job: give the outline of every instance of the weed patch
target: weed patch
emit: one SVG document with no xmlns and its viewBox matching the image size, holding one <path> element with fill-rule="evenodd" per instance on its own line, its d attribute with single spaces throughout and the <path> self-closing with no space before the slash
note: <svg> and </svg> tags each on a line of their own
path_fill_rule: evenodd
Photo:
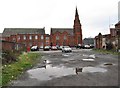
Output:
<svg viewBox="0 0 120 88">
<path fill-rule="evenodd" d="M 40 58 L 37 57 L 41 57 L 40 54 L 36 53 L 26 53 L 21 55 L 20 55 L 17 61 L 10 64 L 4 65 L 2 67 L 2 84 L 3 86 L 7 85 L 7 83 L 14 79 L 16 79 L 22 72 L 31 67 L 36 63 L 37 63 L 37 62 Z"/>
</svg>

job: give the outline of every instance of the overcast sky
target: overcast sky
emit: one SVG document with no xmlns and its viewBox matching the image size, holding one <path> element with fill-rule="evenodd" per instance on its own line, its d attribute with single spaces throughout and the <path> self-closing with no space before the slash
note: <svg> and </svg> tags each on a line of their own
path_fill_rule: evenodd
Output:
<svg viewBox="0 0 120 88">
<path fill-rule="evenodd" d="M 109 32 L 109 23 L 112 27 L 112 24 L 116 24 L 118 21 L 118 1 L 120 1 L 120 0 L 0 0 L 0 33 L 2 33 L 5 27 L 6 28 L 41 28 L 45 27 L 45 29 L 46 33 L 50 33 L 50 28 L 73 28 L 73 24 L 75 16 L 75 9 L 77 5 L 80 21 L 82 25 L 83 38 L 88 37 L 95 37 L 100 32 L 103 34 L 108 34 Z"/>
</svg>

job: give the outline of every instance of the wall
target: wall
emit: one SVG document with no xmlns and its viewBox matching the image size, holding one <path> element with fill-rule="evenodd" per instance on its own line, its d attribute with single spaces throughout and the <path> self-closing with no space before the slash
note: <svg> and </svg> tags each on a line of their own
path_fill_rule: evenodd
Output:
<svg viewBox="0 0 120 88">
<path fill-rule="evenodd" d="M 2 44 L 2 50 L 11 50 L 9 51 L 20 50 L 25 49 L 25 45 L 20 43 L 11 42 L 2 40 L 3 41 L 0 41 L 1 46 Z"/>
</svg>

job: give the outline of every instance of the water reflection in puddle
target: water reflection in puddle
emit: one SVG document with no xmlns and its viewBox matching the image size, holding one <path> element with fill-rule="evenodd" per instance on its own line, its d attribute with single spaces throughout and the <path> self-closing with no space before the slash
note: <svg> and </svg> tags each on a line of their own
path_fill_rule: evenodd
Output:
<svg viewBox="0 0 120 88">
<path fill-rule="evenodd" d="M 67 57 L 73 54 L 71 53 L 65 53 L 61 55 Z"/>
<path fill-rule="evenodd" d="M 48 60 L 45 61 L 46 64 L 50 64 L 52 62 Z"/>
<path fill-rule="evenodd" d="M 62 56 L 64 56 L 68 57 L 70 55 L 66 54 L 62 54 Z"/>
<path fill-rule="evenodd" d="M 51 80 L 53 78 L 64 76 L 71 75 L 75 75 L 74 69 L 72 68 L 67 68 L 63 66 L 59 67 L 53 67 L 50 65 L 46 65 L 46 68 L 38 68 L 26 71 L 30 74 L 30 75 L 31 78 L 35 78 L 42 81 L 43 79 L 43 81 L 46 80 Z"/>
<path fill-rule="evenodd" d="M 106 69 L 97 67 L 88 67 L 74 68 L 68 68 L 64 66 L 57 67 L 56 65 L 56 67 L 52 67 L 51 63 L 50 65 L 49 63 L 48 66 L 47 64 L 45 68 L 40 68 L 32 69 L 27 71 L 30 77 L 31 78 L 35 78 L 41 81 L 52 80 L 50 79 L 61 77 L 63 76 L 74 75 L 81 73 L 89 73 L 102 72 L 102 73 L 108 71 Z"/>
<path fill-rule="evenodd" d="M 95 67 L 84 67 L 82 71 L 83 72 L 88 72 L 92 73 L 97 72 L 106 72 L 107 70 L 103 68 Z"/>
<path fill-rule="evenodd" d="M 89 57 L 94 58 L 95 58 L 95 57 L 94 53 L 93 55 L 89 55 Z"/>
<path fill-rule="evenodd" d="M 82 55 L 85 57 L 89 57 L 94 59 L 95 58 L 95 54 L 88 55 L 84 54 Z"/>
<path fill-rule="evenodd" d="M 85 73 L 89 73 L 102 72 L 103 73 L 107 71 L 106 69 L 97 67 L 82 67 L 84 68 L 80 67 L 82 68 L 76 68 L 75 72 L 76 70 L 76 74 L 79 74 L 81 72 Z"/>
<path fill-rule="evenodd" d="M 93 59 L 81 59 L 84 61 L 96 61 Z"/>
</svg>

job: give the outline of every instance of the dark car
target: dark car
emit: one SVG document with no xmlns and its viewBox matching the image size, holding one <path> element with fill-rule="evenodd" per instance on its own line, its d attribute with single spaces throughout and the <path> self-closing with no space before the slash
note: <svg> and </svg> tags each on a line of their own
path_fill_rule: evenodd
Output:
<svg viewBox="0 0 120 88">
<path fill-rule="evenodd" d="M 78 47 L 79 49 L 83 48 L 83 45 L 79 44 L 76 46 L 76 50 Z"/>
<path fill-rule="evenodd" d="M 31 51 L 39 51 L 39 50 L 38 46 L 32 46 L 31 49 Z"/>
<path fill-rule="evenodd" d="M 50 50 L 50 46 L 46 46 L 42 49 L 45 51 L 49 51 Z"/>
</svg>

